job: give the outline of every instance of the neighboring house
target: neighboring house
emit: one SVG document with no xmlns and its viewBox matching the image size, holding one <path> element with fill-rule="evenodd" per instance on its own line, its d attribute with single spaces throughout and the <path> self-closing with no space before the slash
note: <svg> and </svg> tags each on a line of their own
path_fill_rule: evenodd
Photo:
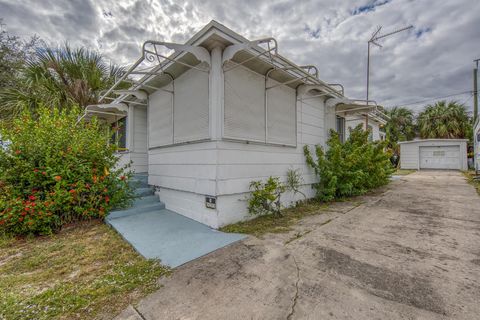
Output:
<svg viewBox="0 0 480 320">
<path fill-rule="evenodd" d="M 474 142 L 474 154 L 473 156 L 474 160 L 474 164 L 476 172 L 480 172 L 480 117 L 477 117 L 476 121 L 474 124 L 473 132 L 474 134 L 473 140 Z"/>
<path fill-rule="evenodd" d="M 149 184 L 157 186 L 159 196 L 169 209 L 215 228 L 248 218 L 246 199 L 251 181 L 278 175 L 283 180 L 289 168 L 300 169 L 304 183 L 301 190 L 310 198 L 315 194 L 310 185 L 318 180 L 306 163 L 302 146 L 324 145 L 330 129 L 345 130 L 345 117 L 355 114 L 360 110 L 377 114 L 376 107 L 346 99 L 341 85 L 325 83 L 318 78 L 318 69 L 313 66 L 299 66 L 279 54 L 276 40 L 272 38 L 250 41 L 213 20 L 184 44 L 147 41 L 143 47 L 142 57 L 134 64 L 124 77 L 103 96 L 104 101 L 113 94 L 119 95 L 111 103 L 87 107 L 87 114 L 103 115 L 112 123 L 126 118 L 125 144 L 126 150 L 121 156 L 124 162 L 132 161 L 132 168 L 138 173 L 147 173 Z M 129 90 L 117 90 L 117 84 L 127 80 L 133 84 Z M 303 197 L 287 195 L 283 201 L 288 204 Z"/>
<path fill-rule="evenodd" d="M 344 117 L 346 126 L 347 128 L 345 137 L 348 138 L 349 136 L 350 130 L 355 128 L 361 124 L 364 130 L 366 125 L 370 131 L 370 141 L 384 141 L 386 136 L 384 128 L 387 122 L 385 115 L 381 112 L 377 110 L 373 110 L 365 113 L 359 112 L 352 114 L 347 115 Z"/>
<path fill-rule="evenodd" d="M 467 145 L 468 139 L 421 139 L 423 140 L 418 140 L 399 142 L 400 148 L 400 167 L 403 169 L 414 169 L 418 170 L 423 169 L 443 169 L 464 170 L 468 170 L 467 161 Z"/>
</svg>

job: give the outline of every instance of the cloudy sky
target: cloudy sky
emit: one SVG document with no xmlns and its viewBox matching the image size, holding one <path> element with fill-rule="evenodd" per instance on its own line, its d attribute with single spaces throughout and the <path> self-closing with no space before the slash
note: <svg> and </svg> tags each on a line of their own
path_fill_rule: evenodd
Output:
<svg viewBox="0 0 480 320">
<path fill-rule="evenodd" d="M 68 42 L 73 45 L 81 45 L 101 51 L 106 57 L 119 64 L 130 64 L 139 57 L 141 43 L 148 39 L 184 42 L 211 20 L 214 19 L 250 39 L 272 36 L 278 40 L 280 53 L 299 64 L 314 64 L 320 69 L 320 78 L 325 81 L 344 83 L 347 97 L 365 99 L 367 41 L 378 26 L 383 26 L 381 34 L 409 25 L 415 26 L 409 31 L 397 34 L 381 41 L 382 48 L 373 47 L 371 58 L 371 98 L 386 106 L 402 104 L 418 110 L 426 103 L 432 102 L 432 98 L 448 96 L 472 108 L 472 77 L 473 59 L 480 58 L 480 0 L 321 0 L 311 1 L 287 0 L 271 1 L 237 0 L 208 1 L 204 0 L 177 1 L 165 0 L 79 0 L 75 1 L 59 0 L 0 0 L 0 18 L 8 32 L 27 38 L 35 34 L 51 43 Z"/>
</svg>

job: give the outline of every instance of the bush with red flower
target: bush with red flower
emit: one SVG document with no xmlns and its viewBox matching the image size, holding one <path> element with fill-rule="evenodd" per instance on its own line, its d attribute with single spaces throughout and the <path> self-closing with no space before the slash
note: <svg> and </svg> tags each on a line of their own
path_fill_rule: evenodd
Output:
<svg viewBox="0 0 480 320">
<path fill-rule="evenodd" d="M 95 118 L 87 122 L 77 122 L 81 112 L 75 108 L 65 111 L 44 108 L 36 111 L 35 115 L 26 112 L 11 124 L 2 127 L 0 133 L 3 140 L 9 142 L 8 147 L 0 149 L 0 230 L 10 234 L 49 234 L 59 229 L 66 223 L 95 218 L 103 219 L 112 208 L 127 206 L 133 197 L 133 191 L 128 182 L 131 175 L 127 167 L 119 168 L 114 145 L 109 144 L 111 134 L 104 124 Z"/>
</svg>

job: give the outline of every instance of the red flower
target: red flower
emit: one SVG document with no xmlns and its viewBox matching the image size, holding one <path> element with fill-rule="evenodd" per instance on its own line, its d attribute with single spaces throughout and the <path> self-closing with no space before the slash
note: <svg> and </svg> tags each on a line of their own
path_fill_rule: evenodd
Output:
<svg viewBox="0 0 480 320">
<path fill-rule="evenodd" d="M 16 150 L 15 153 L 16 154 L 18 155 L 22 153 L 21 152 L 20 150 Z"/>
<path fill-rule="evenodd" d="M 36 200 L 36 197 L 32 195 L 30 197 L 29 195 L 29 200 L 33 201 Z"/>
<path fill-rule="evenodd" d="M 34 170 L 35 174 L 36 173 L 39 171 L 36 167 Z"/>
<path fill-rule="evenodd" d="M 126 177 L 122 175 L 120 178 L 121 181 L 122 179 L 122 181 L 126 179 Z"/>
<path fill-rule="evenodd" d="M 0 225 L 3 225 L 5 222 L 5 220 L 0 220 Z"/>
<path fill-rule="evenodd" d="M 22 217 L 21 216 L 18 220 L 20 221 L 18 222 L 21 222 L 25 219 Z"/>
<path fill-rule="evenodd" d="M 46 175 L 46 172 L 44 171 L 43 170 L 42 175 Z"/>
<path fill-rule="evenodd" d="M 61 180 L 62 179 L 61 176 L 58 175 L 53 178 L 57 181 L 57 182 Z"/>
<path fill-rule="evenodd" d="M 72 188 L 69 192 L 70 194 L 74 194 L 76 191 L 73 189 Z"/>
<path fill-rule="evenodd" d="M 109 203 L 110 200 L 109 196 L 105 196 L 105 202 L 108 203 Z"/>
</svg>

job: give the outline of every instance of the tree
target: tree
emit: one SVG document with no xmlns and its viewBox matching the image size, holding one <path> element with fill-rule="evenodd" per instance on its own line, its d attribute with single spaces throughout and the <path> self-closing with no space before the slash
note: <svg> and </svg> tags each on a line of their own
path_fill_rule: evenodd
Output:
<svg viewBox="0 0 480 320">
<path fill-rule="evenodd" d="M 415 133 L 414 116 L 413 111 L 405 107 L 395 107 L 386 110 L 386 113 L 390 118 L 385 127 L 387 139 L 394 142 L 405 141 L 411 140 L 415 137 Z"/>
<path fill-rule="evenodd" d="M 385 127 L 387 145 L 393 152 L 397 157 L 398 160 L 399 151 L 398 142 L 411 140 L 415 137 L 416 133 L 415 134 L 414 116 L 413 111 L 405 107 L 393 107 L 384 111 L 390 118 L 387 123 Z"/>
<path fill-rule="evenodd" d="M 447 102 L 445 101 L 439 101 L 432 105 L 427 105 L 424 110 L 418 115 L 417 122 L 418 131 L 421 138 L 427 139 L 434 138 L 470 138 L 469 133 L 471 130 L 471 121 L 467 113 L 465 106 L 454 101 Z"/>
<path fill-rule="evenodd" d="M 57 106 L 61 108 L 77 105 L 83 108 L 90 104 L 98 103 L 100 92 L 108 89 L 123 72 L 123 68 L 107 63 L 99 53 L 82 48 L 71 48 L 67 43 L 57 48 L 45 47 L 37 47 L 34 55 L 28 58 L 20 76 L 22 85 L 8 88 L 0 91 L 0 103 L 2 114 L 15 115 L 25 108 L 34 109 L 41 105 Z"/>
<path fill-rule="evenodd" d="M 0 32 L 0 92 L 9 92 L 11 93 L 25 91 L 20 88 L 25 88 L 26 84 L 21 78 L 27 60 L 33 56 L 35 47 L 42 41 L 37 37 L 33 37 L 28 41 L 22 41 L 19 37 L 9 34 L 6 30 L 2 29 Z M 9 108 L 4 107 L 4 103 L 0 103 L 0 119 L 10 116 Z M 0 18 L 0 26 L 2 25 L 2 21 Z"/>
</svg>

